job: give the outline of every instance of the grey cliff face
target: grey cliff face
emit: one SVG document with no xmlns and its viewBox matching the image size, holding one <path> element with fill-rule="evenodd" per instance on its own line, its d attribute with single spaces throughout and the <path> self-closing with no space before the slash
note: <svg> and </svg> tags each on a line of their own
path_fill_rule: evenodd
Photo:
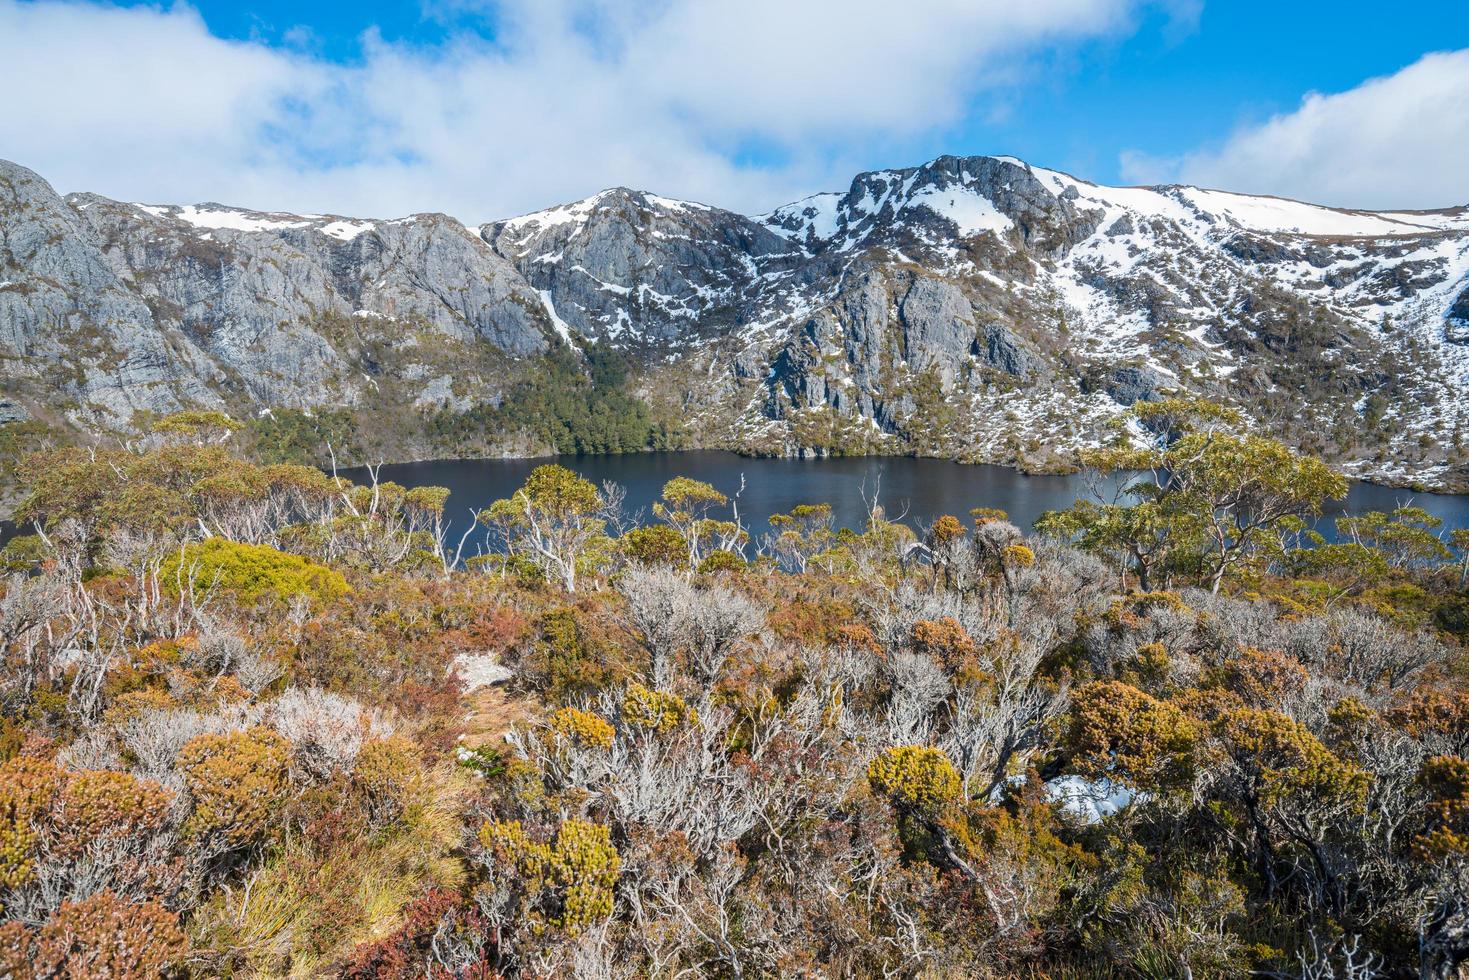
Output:
<svg viewBox="0 0 1469 980">
<path fill-rule="evenodd" d="M 64 201 L 36 174 L 9 164 L 0 167 L 0 282 L 0 356 L 15 359 L 15 389 L 79 416 L 124 423 L 134 410 L 170 411 L 187 405 L 250 407 L 352 405 L 371 392 L 383 366 L 371 348 L 395 350 L 405 369 L 424 339 L 482 340 L 513 357 L 545 351 L 555 334 L 538 295 L 477 234 L 443 215 L 419 215 L 392 222 L 264 214 L 214 205 L 154 207 L 124 204 L 93 195 L 75 195 Z M 59 386 L 62 398 L 46 393 Z"/>
<path fill-rule="evenodd" d="M 1110 188 L 1003 157 L 941 157 L 921 167 L 859 174 L 844 191 L 817 195 L 754 218 L 624 188 L 473 230 L 442 214 L 382 220 L 263 213 L 216 205 L 134 206 L 83 193 L 63 200 L 34 172 L 0 163 L 0 396 L 18 412 L 124 426 L 133 412 L 206 404 L 245 412 L 273 406 L 354 406 L 396 398 L 405 411 L 498 402 L 504 380 L 493 358 L 531 358 L 558 345 L 606 342 L 642 359 L 645 390 L 675 400 L 700 442 L 768 452 L 798 452 L 801 417 L 825 411 L 871 441 L 925 432 L 922 452 L 1010 462 L 1034 452 L 1060 454 L 1105 439 L 1129 404 L 1175 392 L 1228 400 L 1298 442 L 1360 429 L 1366 398 L 1378 398 L 1393 430 L 1370 446 L 1343 440 L 1336 459 L 1353 473 L 1451 482 L 1459 471 L 1444 447 L 1469 419 L 1461 378 L 1469 375 L 1469 210 L 1367 213 L 1188 187 Z M 944 422 L 925 429 L 922 414 L 938 412 Z"/>
<path fill-rule="evenodd" d="M 748 218 L 708 206 L 671 200 L 618 188 L 579 203 L 485 226 L 482 233 L 534 288 L 550 297 L 558 316 L 584 337 L 644 345 L 673 344 L 737 327 L 743 309 L 750 303 L 761 272 L 793 260 L 798 252 L 789 242 Z"/>
<path fill-rule="evenodd" d="M 943 454 L 1012 459 L 1017 439 L 1086 446 L 1108 437 L 1109 421 L 1134 402 L 1174 392 L 1220 399 L 1295 420 L 1270 423 L 1289 438 L 1313 443 L 1321 431 L 1359 429 L 1364 391 L 1386 396 L 1395 433 L 1373 463 L 1344 450 L 1338 462 L 1354 472 L 1393 476 L 1380 466 L 1397 452 L 1414 474 L 1448 474 L 1455 464 L 1414 447 L 1447 438 L 1468 420 L 1457 381 L 1469 368 L 1463 353 L 1469 222 L 1462 209 L 1394 214 L 1349 211 L 1185 187 L 1106 188 L 1007 158 L 942 158 L 918 168 L 860 175 L 845 193 L 821 195 L 778 209 L 761 220 L 811 255 L 803 298 L 816 309 L 801 314 L 777 346 L 763 412 L 784 419 L 814 408 L 871 418 L 890 430 L 934 371 L 959 415 Z"/>
<path fill-rule="evenodd" d="M 214 401 L 208 383 L 212 374 L 200 351 L 184 336 L 159 328 L 147 303 L 125 283 L 102 257 L 97 237 L 37 174 L 13 164 L 0 164 L 0 210 L 6 217 L 0 229 L 0 356 L 5 363 L 8 395 L 35 391 L 34 397 L 71 407 L 121 413 L 142 407 L 174 408 L 186 403 Z"/>
</svg>

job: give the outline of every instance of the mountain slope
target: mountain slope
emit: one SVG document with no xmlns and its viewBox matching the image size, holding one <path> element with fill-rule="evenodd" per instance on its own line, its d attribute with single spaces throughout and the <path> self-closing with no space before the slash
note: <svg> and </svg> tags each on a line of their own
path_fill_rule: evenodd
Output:
<svg viewBox="0 0 1469 980">
<path fill-rule="evenodd" d="M 355 221 L 323 216 L 270 215 L 207 204 L 189 207 L 126 205 L 93 195 L 58 196 L 36 174 L 5 163 L 0 173 L 0 355 L 6 362 L 5 395 L 93 423 L 125 424 L 134 410 L 168 411 L 190 405 L 236 407 L 355 405 L 379 389 L 383 345 L 397 369 L 446 391 L 452 382 L 474 387 L 474 379 L 449 375 L 440 352 L 421 350 L 425 339 L 448 348 L 484 342 L 513 355 L 546 350 L 555 334 L 535 292 L 473 232 L 443 215 L 419 215 L 395 221 Z"/>
<path fill-rule="evenodd" d="M 206 404 L 248 414 L 278 407 L 371 409 L 409 433 L 427 411 L 460 412 L 495 403 L 554 346 L 605 343 L 634 358 L 637 391 L 684 419 L 694 442 L 758 452 L 913 452 L 1042 467 L 1065 465 L 1076 448 L 1106 440 L 1131 402 L 1176 390 L 1234 403 L 1265 428 L 1367 477 L 1464 486 L 1462 382 L 1469 367 L 1469 209 L 1367 213 L 1189 187 L 1111 188 L 1004 157 L 942 157 L 920 167 L 859 174 L 845 192 L 818 195 L 755 217 L 625 189 L 471 230 L 443 214 L 384 220 L 262 213 L 216 205 L 130 205 L 87 194 L 60 199 L 38 175 L 0 163 L 0 417 L 128 428 L 135 413 Z M 397 435 L 375 447 L 389 454 L 433 451 Z"/>
<path fill-rule="evenodd" d="M 922 167 L 860 175 L 844 195 L 821 195 L 765 215 L 764 222 L 839 270 L 831 300 L 788 341 L 774 399 L 797 408 L 840 404 L 842 389 L 898 396 L 897 416 L 909 410 L 901 392 L 935 367 L 960 419 L 942 452 L 995 458 L 1018 440 L 1068 445 L 1103 437 L 1116 406 L 1163 389 L 1179 389 L 1238 403 L 1270 427 L 1367 475 L 1454 481 L 1458 460 L 1419 442 L 1453 440 L 1465 417 L 1458 389 L 1469 352 L 1458 344 L 1469 296 L 1469 219 L 1464 210 L 1386 214 L 1355 212 L 1187 187 L 1107 188 L 1007 158 L 942 158 Z M 884 353 L 892 382 L 876 389 L 869 380 Z M 870 413 L 887 427 L 896 424 L 877 404 Z M 1023 393 L 1018 398 L 995 372 L 1013 377 Z"/>
<path fill-rule="evenodd" d="M 711 207 L 618 188 L 570 205 L 484 226 L 480 233 L 542 294 L 554 298 L 555 310 L 582 337 L 644 347 L 664 345 L 683 347 L 738 326 L 740 315 L 758 295 L 762 270 L 793 263 L 801 253 L 781 237 L 749 218 Z"/>
</svg>

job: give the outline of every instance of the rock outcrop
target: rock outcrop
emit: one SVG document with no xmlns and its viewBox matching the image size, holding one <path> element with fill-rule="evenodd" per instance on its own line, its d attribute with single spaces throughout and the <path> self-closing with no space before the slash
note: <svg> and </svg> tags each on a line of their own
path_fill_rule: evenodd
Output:
<svg viewBox="0 0 1469 980">
<path fill-rule="evenodd" d="M 168 411 L 190 405 L 246 407 L 352 405 L 373 393 L 383 370 L 410 371 L 421 362 L 413 349 L 442 342 L 485 342 L 510 356 L 543 352 L 556 336 L 538 293 L 474 231 L 443 215 L 427 214 L 394 221 L 359 221 L 333 217 L 266 214 L 208 204 L 186 207 L 124 204 L 85 193 L 62 200 L 38 175 L 12 164 L 0 164 L 0 356 L 9 363 L 5 393 L 109 424 L 125 423 L 135 410 Z M 392 350 L 392 365 L 383 364 L 382 348 Z"/>
</svg>

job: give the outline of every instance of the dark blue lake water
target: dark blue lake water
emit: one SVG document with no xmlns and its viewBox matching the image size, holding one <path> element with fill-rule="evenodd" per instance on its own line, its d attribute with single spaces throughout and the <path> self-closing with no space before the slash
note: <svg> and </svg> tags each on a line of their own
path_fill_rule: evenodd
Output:
<svg viewBox="0 0 1469 980">
<path fill-rule="evenodd" d="M 609 480 L 626 488 L 626 509 L 646 516 L 666 481 L 680 475 L 704 481 L 738 500 L 742 519 L 756 537 L 767 529 L 766 518 L 802 503 L 830 503 L 839 526 L 861 528 L 867 512 L 864 499 L 877 495 L 888 516 L 918 527 L 945 513 L 965 518 L 972 507 L 995 507 L 1007 511 L 1015 523 L 1027 531 L 1042 512 L 1066 507 L 1090 491 L 1082 476 L 1028 476 L 1008 468 L 899 457 L 812 459 L 755 459 L 716 450 L 598 456 L 564 457 L 554 459 L 599 484 Z M 533 468 L 551 460 L 451 460 L 385 465 L 379 477 L 408 486 L 437 485 L 451 490 L 447 508 L 458 534 L 471 525 L 471 514 L 514 492 Z M 1469 495 L 1421 494 L 1354 481 L 1347 497 L 1329 515 L 1391 509 L 1410 500 L 1443 520 L 1447 528 L 1469 527 Z M 361 469 L 342 471 L 345 477 L 360 481 L 366 476 Z M 0 524 L 0 543 L 14 531 Z M 1330 533 L 1330 520 L 1322 520 L 1321 530 Z"/>
<path fill-rule="evenodd" d="M 738 493 L 740 514 L 755 537 L 767 530 L 766 518 L 802 503 L 831 503 L 838 526 L 860 529 L 868 512 L 864 499 L 877 495 L 888 516 L 918 527 L 945 513 L 965 518 L 972 507 L 996 507 L 1009 512 L 1012 521 L 1026 531 L 1043 512 L 1066 507 L 1091 492 L 1083 476 L 1027 476 L 1009 468 L 900 457 L 867 457 L 820 459 L 755 459 L 715 450 L 525 460 L 450 460 L 382 466 L 380 478 L 409 486 L 436 485 L 452 491 L 446 508 L 460 530 L 468 526 L 469 514 L 513 493 L 534 467 L 554 460 L 596 483 L 612 481 L 626 488 L 626 508 L 646 516 L 666 481 L 680 475 L 707 482 L 731 497 Z M 1444 520 L 1446 527 L 1469 527 L 1469 495 L 1421 494 L 1354 481 L 1347 496 L 1329 515 L 1391 509 L 1409 500 Z M 1322 521 L 1322 532 L 1330 532 L 1330 519 Z M 361 470 L 343 474 L 361 480 Z"/>
</svg>

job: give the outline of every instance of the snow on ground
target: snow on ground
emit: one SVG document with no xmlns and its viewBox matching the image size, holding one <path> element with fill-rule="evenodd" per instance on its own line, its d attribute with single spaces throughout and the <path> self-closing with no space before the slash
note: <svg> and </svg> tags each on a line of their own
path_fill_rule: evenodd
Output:
<svg viewBox="0 0 1469 980">
<path fill-rule="evenodd" d="M 568 267 L 573 271 L 580 273 L 595 282 L 600 290 L 611 292 L 620 296 L 626 296 L 632 291 L 631 287 L 623 286 L 607 282 L 596 276 L 580 264 Z M 561 261 L 559 255 L 557 261 Z"/>
<path fill-rule="evenodd" d="M 807 231 L 817 241 L 825 241 L 835 236 L 838 226 L 839 203 L 844 195 L 837 193 L 821 193 L 778 208 L 766 214 L 754 216 L 753 220 L 769 225 L 779 222 L 783 223 L 793 218 L 801 223 L 799 230 L 793 232 L 777 226 L 772 230 L 798 241 L 805 241 Z"/>
<path fill-rule="evenodd" d="M 522 237 L 528 232 L 540 232 L 565 225 L 581 223 L 593 211 L 598 203 L 611 192 L 604 191 L 583 200 L 505 220 L 501 223 L 504 229 Z"/>
<path fill-rule="evenodd" d="M 253 232 L 308 227 L 312 222 L 299 216 L 269 215 L 207 205 L 167 206 L 135 205 L 139 209 L 157 217 L 173 218 L 197 227 Z"/>
<path fill-rule="evenodd" d="M 1094 825 L 1120 812 L 1144 795 L 1106 779 L 1090 780 L 1078 775 L 1064 775 L 1044 783 L 1047 799 L 1058 805 L 1062 814 L 1086 825 Z"/>
<path fill-rule="evenodd" d="M 677 211 L 686 211 L 693 210 L 708 211 L 713 210 L 710 206 L 698 203 L 671 199 L 652 194 L 643 194 L 644 199 L 666 210 Z"/>
<path fill-rule="evenodd" d="M 1469 271 L 1469 241 L 1451 238 L 1436 240 L 1429 238 L 1421 247 L 1392 260 L 1391 264 L 1379 263 L 1382 269 L 1414 263 L 1438 266 L 1444 277 L 1440 283 L 1417 290 L 1412 297 L 1383 296 L 1376 275 L 1366 275 L 1337 291 L 1338 301 L 1352 305 L 1361 305 L 1380 314 L 1391 314 L 1395 320 L 1423 327 L 1427 326 L 1436 334 L 1441 328 L 1441 316 L 1465 286 Z M 1324 271 L 1313 277 L 1322 278 Z"/>
<path fill-rule="evenodd" d="M 462 683 L 465 693 L 484 687 L 492 686 L 507 682 L 514 676 L 510 670 L 502 665 L 494 654 L 475 655 L 466 653 L 458 655 L 453 662 L 452 668 L 458 675 Z"/>
<path fill-rule="evenodd" d="M 1179 189 L 1179 194 L 1202 211 L 1227 218 L 1244 228 L 1256 231 L 1321 236 L 1367 237 L 1422 233 L 1428 226 L 1410 223 L 1371 212 L 1339 210 L 1280 198 L 1248 195 L 1186 187 Z"/>
<path fill-rule="evenodd" d="M 1086 825 L 1094 825 L 1124 810 L 1134 802 L 1147 799 L 1148 794 L 1136 792 L 1104 777 L 1096 780 L 1073 774 L 1060 776 L 1044 783 L 1043 787 L 1047 800 L 1056 805 L 1064 816 Z M 996 788 L 987 802 L 995 806 L 1003 800 L 1007 792 L 1014 793 L 1022 789 L 1028 781 L 1024 773 L 1008 776 L 1003 785 Z"/>
<path fill-rule="evenodd" d="M 616 191 L 605 190 L 586 199 L 508 219 L 500 223 L 503 229 L 514 238 L 523 240 L 532 235 L 556 228 L 583 223 L 606 197 Z M 698 203 L 667 198 L 652 194 L 640 193 L 641 198 L 648 204 L 672 212 L 713 211 L 711 206 Z"/>
<path fill-rule="evenodd" d="M 335 220 L 317 229 L 323 234 L 341 241 L 349 241 L 361 234 L 371 230 L 375 227 L 375 223 L 367 221 Z"/>
<path fill-rule="evenodd" d="M 1150 217 L 1162 217 L 1182 223 L 1190 220 L 1192 214 L 1180 202 L 1152 188 L 1140 187 L 1114 187 L 1095 184 L 1064 173 L 1032 166 L 1032 174 L 1058 196 L 1066 192 L 1068 188 L 1074 188 L 1082 201 L 1102 206 L 1108 211 L 1104 225 L 1121 216 L 1124 211 Z"/>
<path fill-rule="evenodd" d="M 1469 230 L 1469 206 L 1430 211 L 1378 212 L 1382 218 L 1444 230 Z"/>
<path fill-rule="evenodd" d="M 1011 228 L 1013 223 L 1009 217 L 1001 213 L 989 199 L 981 194 L 963 187 L 940 188 L 928 187 L 910 196 L 903 210 L 916 206 L 923 206 L 955 222 L 962 236 L 968 237 L 987 231 L 1001 233 Z"/>
<path fill-rule="evenodd" d="M 552 322 L 554 328 L 559 336 L 572 348 L 577 348 L 571 329 L 568 324 L 562 320 L 556 311 L 549 290 L 537 290 L 544 308 Z"/>
<path fill-rule="evenodd" d="M 1229 220 L 1240 227 L 1255 231 L 1338 237 L 1367 237 L 1416 234 L 1435 229 L 1469 228 L 1469 209 L 1430 212 L 1378 212 L 1341 210 L 1279 198 L 1194 188 L 1114 187 L 1096 184 L 1056 171 L 1032 166 L 1031 172 L 1058 195 L 1073 187 L 1081 200 L 1190 225 L 1197 221 L 1197 211 Z M 1020 165 L 1014 158 L 1001 158 Z"/>
</svg>

